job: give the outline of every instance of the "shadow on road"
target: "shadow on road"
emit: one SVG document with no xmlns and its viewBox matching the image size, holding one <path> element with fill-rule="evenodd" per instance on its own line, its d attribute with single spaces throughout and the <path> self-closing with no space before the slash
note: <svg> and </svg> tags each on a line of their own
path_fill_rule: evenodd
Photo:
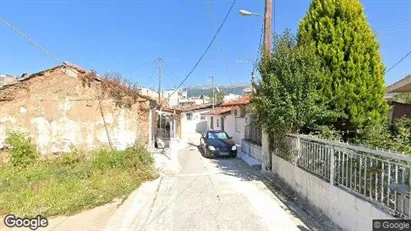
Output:
<svg viewBox="0 0 411 231">
<path fill-rule="evenodd" d="M 282 182 L 278 177 L 273 174 L 266 174 L 260 171 L 250 167 L 239 158 L 222 157 L 210 159 L 211 163 L 215 164 L 220 169 L 223 174 L 238 178 L 243 181 L 261 181 L 271 192 L 277 198 L 285 205 L 292 215 L 300 219 L 309 229 L 302 226 L 298 226 L 299 229 L 303 231 L 312 230 L 340 230 L 325 216 L 315 211 L 314 208 L 303 200 L 299 199 L 292 189 Z M 200 154 L 205 158 L 203 150 L 199 145 L 190 144 L 196 146 Z"/>
</svg>

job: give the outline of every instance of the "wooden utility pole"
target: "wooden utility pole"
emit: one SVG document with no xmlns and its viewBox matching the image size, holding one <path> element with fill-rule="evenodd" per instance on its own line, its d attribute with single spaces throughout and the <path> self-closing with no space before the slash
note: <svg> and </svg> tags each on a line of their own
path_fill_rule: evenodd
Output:
<svg viewBox="0 0 411 231">
<path fill-rule="evenodd" d="M 264 23 L 264 41 L 263 60 L 265 60 L 270 56 L 271 52 L 271 47 L 272 27 L 272 4 L 273 0 L 265 0 L 265 4 Z M 270 140 L 268 139 L 266 140 L 267 143 L 262 148 L 264 153 L 268 154 L 268 166 L 264 166 L 268 169 L 265 170 L 272 170 L 272 153 L 269 149 L 269 144 Z M 265 130 L 264 132 L 263 130 L 263 138 L 265 135 L 267 139 L 268 135 Z"/>
<path fill-rule="evenodd" d="M 158 102 L 160 105 L 161 101 L 161 83 L 162 67 L 162 58 L 158 58 L 159 64 L 158 62 L 159 68 L 158 66 L 159 70 L 159 78 L 158 93 Z"/>
<path fill-rule="evenodd" d="M 159 134 L 161 137 L 162 127 L 162 115 L 161 98 L 161 83 L 162 67 L 162 58 L 158 58 L 159 78 L 158 95 L 158 105 L 160 105 L 159 123 Z"/>
<path fill-rule="evenodd" d="M 264 44 L 263 48 L 264 56 L 269 56 L 271 52 L 271 47 L 272 27 L 272 4 L 273 0 L 265 0 L 265 4 L 264 23 Z"/>
<path fill-rule="evenodd" d="M 212 84 L 212 108 L 214 111 L 215 99 L 214 84 L 214 77 L 213 76 L 209 77 L 211 78 Z"/>
</svg>

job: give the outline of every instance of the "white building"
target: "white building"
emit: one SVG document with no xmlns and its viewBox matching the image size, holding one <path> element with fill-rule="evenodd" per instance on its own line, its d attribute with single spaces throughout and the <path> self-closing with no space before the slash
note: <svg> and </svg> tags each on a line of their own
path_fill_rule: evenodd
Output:
<svg viewBox="0 0 411 231">
<path fill-rule="evenodd" d="M 13 76 L 2 74 L 0 76 L 0 87 L 4 85 L 13 83 L 17 82 L 17 78 Z"/>
<path fill-rule="evenodd" d="M 140 94 L 151 97 L 152 98 L 157 99 L 158 97 L 158 92 L 147 88 L 140 88 L 139 91 Z"/>
<path fill-rule="evenodd" d="M 226 102 L 238 99 L 242 96 L 240 95 L 238 95 L 230 93 L 229 94 L 224 96 L 223 101 L 224 102 Z"/>
<path fill-rule="evenodd" d="M 247 112 L 247 107 L 249 103 L 249 96 L 243 96 L 239 98 L 225 103 L 224 103 L 213 111 L 207 113 L 207 126 L 209 130 L 222 130 L 226 132 L 229 136 L 233 137 L 233 141 L 237 144 L 241 144 L 241 142 L 245 137 L 245 128 L 250 120 L 250 116 Z"/>
<path fill-rule="evenodd" d="M 243 95 L 250 95 L 251 94 L 253 90 L 252 86 L 248 87 L 243 89 Z"/>
<path fill-rule="evenodd" d="M 194 96 L 196 97 L 180 98 L 179 101 L 179 106 L 196 105 L 198 105 L 207 104 L 211 102 L 210 97 L 206 96 Z"/>
<path fill-rule="evenodd" d="M 191 105 L 180 109 L 181 111 L 181 115 L 180 119 L 181 123 L 181 137 L 182 139 L 194 144 L 198 144 L 202 133 L 204 133 L 207 129 L 207 122 L 206 115 L 212 108 L 212 104 L 206 104 L 202 105 Z"/>
<path fill-rule="evenodd" d="M 187 99 L 187 91 L 182 89 L 178 89 L 174 94 L 172 93 L 176 90 L 172 89 L 171 90 L 163 91 L 162 90 L 161 97 L 167 99 L 168 105 L 171 107 L 175 107 L 180 106 L 179 103 L 182 100 Z"/>
</svg>

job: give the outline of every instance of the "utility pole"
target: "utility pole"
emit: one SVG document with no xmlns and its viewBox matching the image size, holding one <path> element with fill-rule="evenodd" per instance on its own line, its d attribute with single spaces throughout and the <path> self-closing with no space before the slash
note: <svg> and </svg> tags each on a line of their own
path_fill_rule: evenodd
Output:
<svg viewBox="0 0 411 231">
<path fill-rule="evenodd" d="M 159 71 L 159 78 L 158 93 L 158 101 L 160 102 L 158 102 L 160 105 L 161 99 L 161 83 L 162 67 L 162 58 L 158 58 L 158 63 L 159 67 L 158 65 Z"/>
<path fill-rule="evenodd" d="M 272 26 L 272 1 L 274 0 L 265 0 L 265 4 L 264 23 L 264 43 L 263 60 L 267 60 L 271 53 L 271 46 Z M 267 141 L 266 147 L 263 147 L 263 152 L 268 152 L 268 162 L 268 166 L 265 166 L 267 171 L 268 170 L 272 171 L 272 164 L 273 166 L 272 159 L 272 152 L 269 151 L 269 142 L 268 135 L 265 130 L 264 132 L 263 130 L 263 138 L 265 135 L 265 140 L 266 138 L 268 142 Z M 264 151 L 265 148 L 266 151 Z"/>
<path fill-rule="evenodd" d="M 213 76 L 209 77 L 211 78 L 212 84 L 212 108 L 214 111 L 215 100 L 214 85 L 214 77 Z"/>
<path fill-rule="evenodd" d="M 273 0 L 265 0 L 265 4 L 264 23 L 264 56 L 269 56 L 271 52 L 271 46 L 272 26 L 272 4 Z"/>
<path fill-rule="evenodd" d="M 162 136 L 162 115 L 161 110 L 162 112 L 161 103 L 161 82 L 162 66 L 162 58 L 158 58 L 159 77 L 158 94 L 158 105 L 160 105 L 159 123 L 159 133 L 158 135 Z"/>
</svg>

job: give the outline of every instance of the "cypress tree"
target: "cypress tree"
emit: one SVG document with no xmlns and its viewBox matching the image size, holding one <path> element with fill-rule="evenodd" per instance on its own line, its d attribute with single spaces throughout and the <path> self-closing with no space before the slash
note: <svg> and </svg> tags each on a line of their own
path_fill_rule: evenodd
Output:
<svg viewBox="0 0 411 231">
<path fill-rule="evenodd" d="M 385 68 L 379 50 L 379 43 L 366 18 L 363 7 L 359 0 L 313 0 L 308 11 L 299 26 L 298 37 L 299 44 L 312 43 L 315 47 L 315 51 L 320 60 L 323 73 L 320 77 L 320 85 L 319 89 L 324 98 L 330 100 L 326 102 L 328 108 L 338 113 L 337 117 L 324 122 L 340 130 L 352 130 L 382 124 L 387 117 L 388 105 L 384 98 L 386 90 L 384 82 L 384 76 Z"/>
</svg>

